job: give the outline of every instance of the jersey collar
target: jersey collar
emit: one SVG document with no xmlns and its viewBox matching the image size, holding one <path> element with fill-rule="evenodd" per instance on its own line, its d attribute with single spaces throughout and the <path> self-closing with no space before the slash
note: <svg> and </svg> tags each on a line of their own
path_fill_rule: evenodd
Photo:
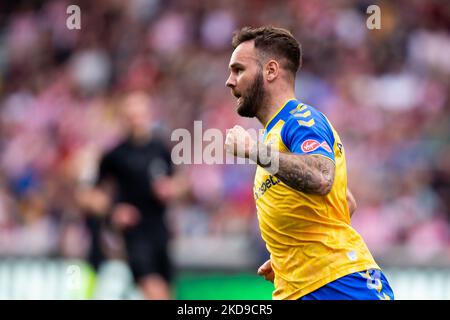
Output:
<svg viewBox="0 0 450 320">
<path fill-rule="evenodd" d="M 265 127 L 265 134 L 267 134 L 278 121 L 280 119 L 284 118 L 284 116 L 297 106 L 299 104 L 298 100 L 294 99 L 291 99 L 281 106 L 277 112 L 270 118 Z"/>
</svg>

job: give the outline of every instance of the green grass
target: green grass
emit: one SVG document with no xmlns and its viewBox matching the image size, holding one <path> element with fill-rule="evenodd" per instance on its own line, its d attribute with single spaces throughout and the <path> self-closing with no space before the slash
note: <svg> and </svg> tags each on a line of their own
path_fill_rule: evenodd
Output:
<svg viewBox="0 0 450 320">
<path fill-rule="evenodd" d="M 256 275 L 244 273 L 235 274 L 219 273 L 184 273 L 179 275 L 176 284 L 176 295 L 177 299 L 192 300 L 270 300 L 273 289 L 273 284 Z"/>
</svg>

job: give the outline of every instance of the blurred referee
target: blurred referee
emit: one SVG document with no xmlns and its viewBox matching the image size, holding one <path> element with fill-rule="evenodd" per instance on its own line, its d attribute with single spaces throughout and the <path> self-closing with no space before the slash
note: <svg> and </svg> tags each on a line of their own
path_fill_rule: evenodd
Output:
<svg viewBox="0 0 450 320">
<path fill-rule="evenodd" d="M 127 259 L 136 283 L 146 299 L 171 299 L 170 285 L 172 277 L 172 264 L 168 253 L 169 232 L 165 219 L 166 206 L 167 202 L 178 197 L 184 192 L 183 181 L 173 175 L 173 169 L 169 151 L 166 145 L 159 139 L 154 136 L 151 129 L 152 117 L 149 97 L 142 93 L 133 93 L 126 98 L 121 108 L 121 115 L 124 122 L 126 137 L 114 148 L 102 156 L 98 170 L 98 178 L 96 186 L 83 201 L 86 207 L 97 213 L 108 213 L 107 218 L 113 228 L 121 232 L 125 245 Z"/>
</svg>

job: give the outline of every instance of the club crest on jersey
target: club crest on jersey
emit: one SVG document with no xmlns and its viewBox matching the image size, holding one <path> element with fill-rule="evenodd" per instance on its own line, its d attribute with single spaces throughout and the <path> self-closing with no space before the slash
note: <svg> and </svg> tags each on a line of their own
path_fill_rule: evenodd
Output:
<svg viewBox="0 0 450 320">
<path fill-rule="evenodd" d="M 331 149 L 328 144 L 324 141 L 321 143 L 320 144 L 317 140 L 309 139 L 303 142 L 301 146 L 301 150 L 306 153 L 311 152 L 321 147 L 326 150 L 326 151 L 331 152 Z"/>
</svg>

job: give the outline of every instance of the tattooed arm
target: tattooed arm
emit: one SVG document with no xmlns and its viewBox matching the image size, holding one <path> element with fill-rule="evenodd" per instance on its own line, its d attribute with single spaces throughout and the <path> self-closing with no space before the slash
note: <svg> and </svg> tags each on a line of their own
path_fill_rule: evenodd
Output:
<svg viewBox="0 0 450 320">
<path fill-rule="evenodd" d="M 304 193 L 315 194 L 325 196 L 330 192 L 334 181 L 335 166 L 332 160 L 322 156 L 316 155 L 301 155 L 297 154 L 272 151 L 272 159 L 278 157 L 278 168 L 277 172 L 273 172 L 281 181 L 293 188 Z M 264 165 L 260 160 L 257 164 L 264 166 Z M 267 146 L 261 144 L 260 147 L 264 148 Z"/>
<path fill-rule="evenodd" d="M 327 195 L 330 191 L 334 182 L 335 168 L 334 162 L 329 158 L 317 155 L 305 155 L 280 152 L 268 145 L 255 141 L 241 126 L 236 126 L 229 131 L 225 143 L 225 147 L 228 152 L 239 157 L 249 158 L 291 187 L 297 190 L 305 193 L 321 195 Z"/>
</svg>

